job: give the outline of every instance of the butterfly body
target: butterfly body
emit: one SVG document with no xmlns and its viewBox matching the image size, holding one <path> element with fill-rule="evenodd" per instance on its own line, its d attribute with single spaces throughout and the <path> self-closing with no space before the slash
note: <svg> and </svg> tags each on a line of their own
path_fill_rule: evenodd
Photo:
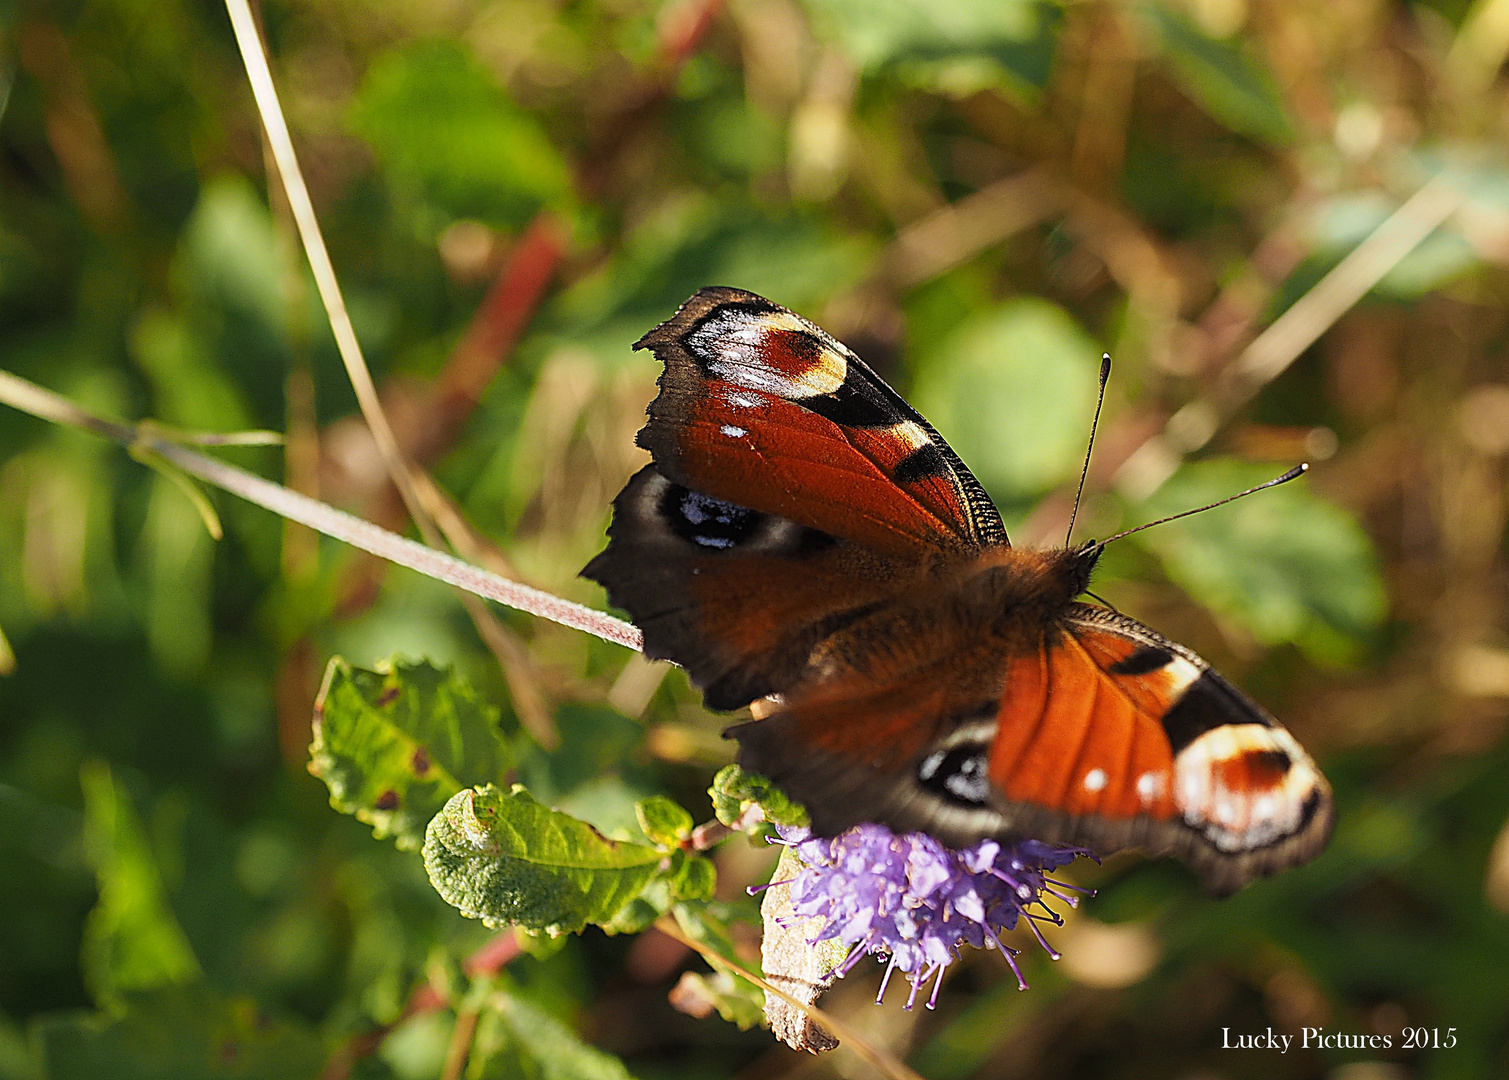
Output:
<svg viewBox="0 0 1509 1080">
<path fill-rule="evenodd" d="M 1189 650 L 1108 609 L 1079 602 L 1102 549 L 1094 543 L 1046 551 L 1012 548 L 990 498 L 937 432 L 853 354 L 800 316 L 740 289 L 703 289 L 642 340 L 666 365 L 640 441 L 654 459 L 618 495 L 608 548 L 584 569 L 643 630 L 647 654 L 681 663 L 713 709 L 737 709 L 761 700 L 765 718 L 733 727 L 741 764 L 770 777 L 810 810 L 814 831 L 828 836 L 864 820 L 928 832 L 959 847 L 989 836 L 1079 843 L 1101 853 L 1132 847 L 1180 855 L 1219 893 L 1314 856 L 1328 835 L 1334 811 L 1325 779 L 1286 730 Z"/>
</svg>

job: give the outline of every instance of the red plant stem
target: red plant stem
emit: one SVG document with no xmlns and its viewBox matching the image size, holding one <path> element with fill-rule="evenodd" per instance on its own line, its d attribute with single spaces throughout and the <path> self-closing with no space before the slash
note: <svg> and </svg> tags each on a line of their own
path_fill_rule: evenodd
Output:
<svg viewBox="0 0 1509 1080">
<path fill-rule="evenodd" d="M 474 978 L 493 975 L 522 954 L 523 950 L 517 933 L 511 930 L 504 930 L 497 934 L 468 958 L 463 965 L 463 971 L 469 976 Z"/>
<path fill-rule="evenodd" d="M 660 40 L 661 63 L 667 71 L 673 73 L 681 67 L 700 44 L 723 6 L 723 0 L 702 0 L 692 11 L 683 10 L 664 25 Z"/>
<path fill-rule="evenodd" d="M 334 1053 L 318 1080 L 345 1080 L 357 1060 L 374 1052 L 394 1027 L 413 1016 L 435 1011 L 446 1006 L 447 1000 L 432 982 L 427 981 L 414 989 L 400 1017 L 392 1023 L 352 1036 Z M 463 971 L 472 978 L 494 975 L 523 953 L 516 931 L 504 930 L 495 935 L 463 962 Z"/>
<path fill-rule="evenodd" d="M 524 230 L 505 265 L 488 290 L 462 338 L 454 348 L 438 382 L 443 426 L 451 430 L 469 415 L 528 325 L 567 247 L 566 227 L 551 210 L 541 210 Z"/>
</svg>

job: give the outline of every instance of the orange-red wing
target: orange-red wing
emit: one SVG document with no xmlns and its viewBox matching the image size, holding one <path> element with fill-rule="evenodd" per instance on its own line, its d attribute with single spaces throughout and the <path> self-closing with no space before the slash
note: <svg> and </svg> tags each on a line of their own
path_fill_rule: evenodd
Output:
<svg viewBox="0 0 1509 1080">
<path fill-rule="evenodd" d="M 1190 681 L 1183 670 L 1162 669 L 1134 675 L 1115 673 L 1116 664 L 1126 661 L 1138 648 L 1136 641 L 1101 630 L 1078 627 L 1060 632 L 1038 649 L 1008 660 L 996 738 L 990 753 L 989 776 L 1008 801 L 1030 803 L 1070 815 L 1093 814 L 1118 820 L 1142 815 L 1163 821 L 1175 813 L 1172 788 L 1173 750 L 1161 721 Z M 1184 661 L 1196 678 L 1200 672 Z"/>
<path fill-rule="evenodd" d="M 1038 820 L 1051 831 L 1058 826 L 1098 851 L 1131 845 L 1178 853 L 1196 867 L 1214 893 L 1228 893 L 1252 878 L 1312 859 L 1328 838 L 1335 813 L 1327 780 L 1291 735 L 1274 719 L 1192 653 L 1130 619 L 1103 609 L 1077 604 L 1040 648 L 1009 659 L 987 773 L 1007 804 L 1042 808 L 1051 816 Z"/>
<path fill-rule="evenodd" d="M 862 821 L 879 821 L 899 832 L 920 829 L 957 848 L 989 836 L 1080 844 L 1102 854 L 1132 847 L 1184 857 L 1216 894 L 1314 857 L 1329 834 L 1334 812 L 1326 780 L 1286 730 L 1190 652 L 1123 616 L 1076 604 L 1038 646 L 990 644 L 977 637 L 917 637 L 886 652 L 884 661 L 799 688 L 770 718 L 731 729 L 741 744 L 739 763 L 768 776 L 808 809 L 815 832 L 827 836 Z"/>
<path fill-rule="evenodd" d="M 648 333 L 635 347 L 652 349 L 666 367 L 640 439 L 663 474 L 677 484 L 892 555 L 914 556 L 927 551 L 1006 543 L 1005 533 L 993 504 L 944 440 L 858 357 L 811 323 L 763 298 L 734 289 L 710 288 L 698 292 L 669 320 Z"/>
</svg>

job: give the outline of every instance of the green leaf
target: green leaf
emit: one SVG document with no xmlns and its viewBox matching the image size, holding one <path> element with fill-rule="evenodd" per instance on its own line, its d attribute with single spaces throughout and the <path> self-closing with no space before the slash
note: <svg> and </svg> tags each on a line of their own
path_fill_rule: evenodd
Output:
<svg viewBox="0 0 1509 1080">
<path fill-rule="evenodd" d="M 908 83 L 937 87 L 953 93 L 969 93 L 1004 80 L 1040 89 L 1048 82 L 1062 14 L 1057 5 L 1031 0 L 952 0 L 948 4 L 924 0 L 806 0 L 820 35 L 836 40 L 862 72 L 896 69 Z"/>
<path fill-rule="evenodd" d="M 330 1051 L 315 1035 L 291 1023 L 271 1021 L 249 1000 L 223 998 L 203 985 L 128 996 L 122 1015 L 51 1014 L 34 1025 L 44 1062 L 43 1075 L 52 1080 L 213 1080 L 224 1077 L 239 1080 L 280 1080 L 318 1075 Z"/>
<path fill-rule="evenodd" d="M 669 862 L 665 853 L 651 846 L 607 839 L 586 823 L 543 806 L 518 784 L 509 792 L 490 785 L 457 793 L 430 824 L 422 853 L 431 882 L 445 900 L 469 917 L 482 919 L 488 926 L 519 925 L 529 930 L 555 934 L 580 931 L 588 923 L 605 924 L 643 892 Z"/>
<path fill-rule="evenodd" d="M 81 767 L 79 780 L 84 794 L 86 847 L 98 879 L 99 899 L 85 922 L 81 958 L 87 980 L 100 1004 L 115 1004 L 124 993 L 192 982 L 201 975 L 198 961 L 168 902 L 167 891 L 145 830 L 128 795 L 115 781 L 107 764 L 92 760 Z"/>
<path fill-rule="evenodd" d="M 712 898 L 716 882 L 716 872 L 712 862 L 705 858 L 677 850 L 670 854 L 668 870 L 650 882 L 640 894 L 619 910 L 603 928 L 613 933 L 640 933 L 679 903 L 708 901 Z"/>
<path fill-rule="evenodd" d="M 1004 502 L 1024 501 L 1075 477 L 1083 455 L 1089 419 L 1093 413 L 1101 349 L 1063 309 L 1038 298 L 1018 298 L 971 316 L 918 359 L 912 399 L 917 408 L 936 426 L 984 485 Z"/>
<path fill-rule="evenodd" d="M 1335 662 L 1356 660 L 1367 635 L 1379 626 L 1386 613 L 1386 596 L 1371 543 L 1357 522 L 1337 506 L 1318 497 L 1300 480 L 1223 507 L 1137 534 L 1135 541 L 1158 557 L 1171 580 L 1214 611 L 1235 621 L 1265 644 L 1294 643 L 1314 659 Z M 1150 520 L 1224 497 L 1272 477 L 1272 468 L 1226 460 L 1214 460 L 1187 465 L 1144 505 L 1141 516 Z"/>
<path fill-rule="evenodd" d="M 369 141 L 394 186 L 414 192 L 452 217 L 474 216 L 504 227 L 521 225 L 540 205 L 565 199 L 570 187 L 569 169 L 535 116 L 515 106 L 485 68 L 465 49 L 452 42 L 432 42 L 397 50 L 374 62 L 357 93 L 349 119 L 355 132 Z"/>
<path fill-rule="evenodd" d="M 218 176 L 205 183 L 185 229 L 173 269 L 174 286 L 183 294 L 253 316 L 264 328 L 281 333 L 287 329 L 293 309 L 286 292 L 288 268 L 272 218 L 263 199 L 244 176 L 234 174 Z"/>
<path fill-rule="evenodd" d="M 1262 142 L 1283 146 L 1293 141 L 1294 132 L 1277 85 L 1266 69 L 1248 59 L 1238 40 L 1217 40 L 1206 35 L 1169 6 L 1147 4 L 1140 7 L 1161 46 L 1172 72 L 1189 96 L 1214 119 L 1236 132 Z"/>
<path fill-rule="evenodd" d="M 633 1080 L 620 1059 L 586 1043 L 577 1034 L 554 1017 L 512 994 L 497 992 L 488 999 L 488 1007 L 480 1016 L 466 1075 L 469 1080 Z"/>
<path fill-rule="evenodd" d="M 465 787 L 499 778 L 513 764 L 514 754 L 501 729 L 498 710 L 482 701 L 471 687 L 450 670 L 393 658 L 372 670 L 356 668 L 338 656 L 331 659 L 317 704 L 309 770 L 328 784 L 332 807 L 372 825 L 378 838 L 393 837 L 400 848 L 415 849 L 422 845 L 425 827 L 450 797 Z"/>
<path fill-rule="evenodd" d="M 759 958 L 740 954 L 729 924 L 738 918 L 752 925 L 757 924 L 758 912 L 751 903 L 748 907 L 717 901 L 682 903 L 673 908 L 677 924 L 686 935 L 708 947 L 735 967 L 757 973 L 762 972 Z M 728 1021 L 745 1030 L 764 1021 L 765 993 L 758 985 L 742 977 L 717 968 L 711 976 L 696 976 L 692 987 Z M 784 855 L 791 849 L 782 849 Z"/>
<path fill-rule="evenodd" d="M 689 997 L 694 997 L 717 1011 L 722 1018 L 746 1031 L 764 1023 L 764 991 L 749 981 L 723 970 L 705 974 L 684 971 L 676 987 L 677 1007 L 687 1011 L 683 1002 Z M 705 1008 L 697 1010 L 694 1014 L 699 1017 L 706 1015 Z"/>
<path fill-rule="evenodd" d="M 763 813 L 763 821 L 784 825 L 806 825 L 808 820 L 805 809 L 792 801 L 778 788 L 762 776 L 745 771 L 735 763 L 722 768 L 715 776 L 709 791 L 717 819 L 726 826 L 744 828 L 748 831 L 757 831 L 759 822 L 749 826 L 744 820 L 744 815 L 751 805 L 758 805 Z"/>
<path fill-rule="evenodd" d="M 655 844 L 668 848 L 677 847 L 690 836 L 694 823 L 691 814 L 671 799 L 661 796 L 654 796 L 636 803 L 635 810 L 642 831 Z"/>
<path fill-rule="evenodd" d="M 716 871 L 713 863 L 708 859 L 685 852 L 675 852 L 668 879 L 673 897 L 679 901 L 698 901 L 712 899 L 716 882 Z"/>
</svg>

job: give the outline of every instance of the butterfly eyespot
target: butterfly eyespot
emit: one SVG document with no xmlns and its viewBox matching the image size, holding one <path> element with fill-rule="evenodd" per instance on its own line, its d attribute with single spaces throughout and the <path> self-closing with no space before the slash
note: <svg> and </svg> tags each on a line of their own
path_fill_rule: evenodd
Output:
<svg viewBox="0 0 1509 1080">
<path fill-rule="evenodd" d="M 760 529 L 767 516 L 755 511 L 705 495 L 677 485 L 668 485 L 662 498 L 662 513 L 677 535 L 699 546 L 719 550 L 728 549 L 752 538 Z"/>
<path fill-rule="evenodd" d="M 988 746 L 976 743 L 963 743 L 944 750 L 937 750 L 924 757 L 917 767 L 917 777 L 924 787 L 953 801 L 972 806 L 982 806 L 987 804 L 990 792 L 990 782 L 988 776 Z"/>
</svg>

